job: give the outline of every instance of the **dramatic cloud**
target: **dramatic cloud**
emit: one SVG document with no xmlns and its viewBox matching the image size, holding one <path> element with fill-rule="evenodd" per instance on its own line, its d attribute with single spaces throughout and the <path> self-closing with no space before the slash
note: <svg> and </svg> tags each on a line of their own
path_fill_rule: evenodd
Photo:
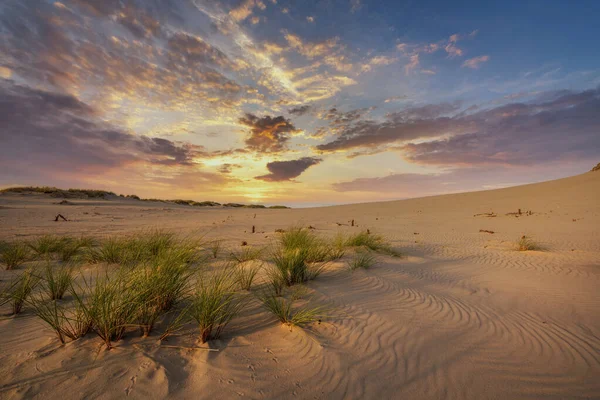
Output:
<svg viewBox="0 0 600 400">
<path fill-rule="evenodd" d="M 239 119 L 239 123 L 249 128 L 249 134 L 245 141 L 248 149 L 261 153 L 271 153 L 280 152 L 286 149 L 291 135 L 300 132 L 289 120 L 282 116 L 274 117 L 269 116 L 259 117 L 248 112 L 245 116 Z"/>
<path fill-rule="evenodd" d="M 594 156 L 600 146 L 600 136 L 596 134 L 600 128 L 600 88 L 577 93 L 564 93 L 548 101 L 540 99 L 530 103 L 514 103 L 473 113 L 461 112 L 449 115 L 458 111 L 459 103 L 424 106 L 389 114 L 384 122 L 366 121 L 361 120 L 351 125 L 333 141 L 316 147 L 319 151 L 326 152 L 361 148 L 365 153 L 370 154 L 385 150 L 381 146 L 396 143 L 406 144 L 390 148 L 401 151 L 409 161 L 427 164 L 445 165 L 496 164 L 530 164 L 568 157 Z M 419 139 L 420 143 L 405 143 Z M 435 137 L 435 140 L 422 140 Z"/>
<path fill-rule="evenodd" d="M 304 157 L 300 159 L 287 161 L 277 161 L 268 163 L 267 168 L 270 172 L 269 174 L 255 177 L 256 179 L 273 182 L 288 181 L 299 176 L 307 169 L 312 166 L 320 163 L 323 159 L 311 157 Z"/>
<path fill-rule="evenodd" d="M 172 168 L 181 168 L 193 171 L 199 166 L 197 158 L 210 156 L 203 147 L 185 142 L 178 142 L 160 138 L 131 134 L 111 126 L 101 121 L 92 107 L 69 95 L 48 92 L 16 85 L 7 81 L 0 81 L 0 123 L 3 128 L 0 132 L 0 166 L 5 173 L 16 178 L 28 174 L 82 174 L 89 173 L 98 174 L 112 169 L 135 165 L 162 166 Z"/>
<path fill-rule="evenodd" d="M 480 56 L 469 59 L 463 62 L 462 67 L 467 67 L 473 69 L 478 69 L 482 63 L 489 61 L 490 57 L 486 55 L 482 56 Z"/>
</svg>

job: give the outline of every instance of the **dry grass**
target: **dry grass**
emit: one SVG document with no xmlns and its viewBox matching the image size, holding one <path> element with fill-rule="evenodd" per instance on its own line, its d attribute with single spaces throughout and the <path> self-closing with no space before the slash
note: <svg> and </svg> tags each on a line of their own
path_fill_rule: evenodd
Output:
<svg viewBox="0 0 600 400">
<path fill-rule="evenodd" d="M 359 233 L 352 235 L 345 239 L 344 244 L 347 247 L 364 247 L 373 251 L 396 257 L 400 257 L 401 253 L 394 249 L 384 236 L 377 234 L 369 233 L 367 230 Z"/>
<path fill-rule="evenodd" d="M 302 327 L 316 322 L 320 322 L 327 317 L 325 308 L 321 307 L 314 307 L 306 306 L 293 308 L 294 300 L 288 300 L 282 297 L 279 297 L 274 294 L 270 293 L 268 294 L 262 294 L 259 298 L 265 309 L 275 316 L 281 323 L 290 327 L 290 329 L 295 326 Z"/>
<path fill-rule="evenodd" d="M 517 241 L 516 246 L 518 251 L 527 251 L 542 250 L 542 247 L 538 244 L 531 238 L 527 236 L 524 235 Z"/>
<path fill-rule="evenodd" d="M 354 271 L 358 269 L 369 269 L 375 265 L 377 261 L 377 257 L 371 251 L 363 249 L 358 249 L 354 255 L 352 259 L 347 262 L 348 268 L 350 271 Z"/>
</svg>

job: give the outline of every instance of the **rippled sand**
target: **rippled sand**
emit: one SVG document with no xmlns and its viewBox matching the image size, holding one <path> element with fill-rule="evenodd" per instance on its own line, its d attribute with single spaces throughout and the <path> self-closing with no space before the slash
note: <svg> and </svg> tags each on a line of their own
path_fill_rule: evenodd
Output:
<svg viewBox="0 0 600 400">
<path fill-rule="evenodd" d="M 381 257 L 379 265 L 367 271 L 347 272 L 344 262 L 332 263 L 325 273 L 309 284 L 312 301 L 329 306 L 337 317 L 316 327 L 312 333 L 284 328 L 253 303 L 230 327 L 222 339 L 211 344 L 220 352 L 158 348 L 155 338 L 144 340 L 132 335 L 110 351 L 98 351 L 100 342 L 92 336 L 63 346 L 30 313 L 0 321 L 0 398 L 166 398 L 221 398 L 378 399 L 382 398 L 435 399 L 600 398 L 600 171 L 570 178 L 514 188 L 383 203 L 294 210 L 207 209 L 123 200 L 99 201 L 71 200 L 77 205 L 56 205 L 57 200 L 36 196 L 0 195 L 0 238 L 27 238 L 44 233 L 102 235 L 137 231 L 144 227 L 168 228 L 184 234 L 208 232 L 207 238 L 224 238 L 228 247 L 237 247 L 243 239 L 251 245 L 264 245 L 275 238 L 274 230 L 300 224 L 312 225 L 323 235 L 367 229 L 387 235 L 406 256 L 400 259 Z M 535 239 L 545 251 L 515 252 L 515 243 L 523 234 Z M 54 216 L 60 212 L 73 221 L 54 223 Z M 520 209 L 533 215 L 505 215 Z M 2 271 L 0 278 L 8 279 L 8 272 Z M 358 227 L 347 225 L 354 218 Z M 493 212 L 497 216 L 474 215 Z M 259 233 L 251 235 L 252 224 Z"/>
</svg>

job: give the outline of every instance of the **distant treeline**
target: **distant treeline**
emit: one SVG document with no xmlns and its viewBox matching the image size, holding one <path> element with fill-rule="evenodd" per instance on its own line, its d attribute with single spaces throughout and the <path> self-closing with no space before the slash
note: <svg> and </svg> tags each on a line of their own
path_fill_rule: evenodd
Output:
<svg viewBox="0 0 600 400">
<path fill-rule="evenodd" d="M 84 199 L 88 199 L 101 198 L 105 199 L 111 196 L 118 197 L 135 199 L 141 201 L 150 201 L 176 204 L 197 207 L 213 207 L 217 206 L 243 208 L 282 209 L 286 209 L 290 207 L 280 205 L 270 206 L 255 204 L 226 203 L 222 204 L 214 201 L 205 201 L 199 202 L 192 200 L 177 199 L 173 200 L 156 199 L 152 198 L 148 199 L 143 199 L 136 195 L 117 195 L 116 193 L 109 191 L 85 189 L 61 189 L 54 187 L 13 187 L 0 190 L 0 193 L 39 193 L 48 195 L 57 198 Z"/>
</svg>

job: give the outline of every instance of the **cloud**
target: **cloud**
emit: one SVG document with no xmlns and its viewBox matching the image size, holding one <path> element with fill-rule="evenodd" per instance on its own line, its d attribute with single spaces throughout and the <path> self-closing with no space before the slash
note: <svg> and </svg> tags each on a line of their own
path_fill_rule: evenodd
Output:
<svg viewBox="0 0 600 400">
<path fill-rule="evenodd" d="M 270 172 L 269 174 L 255 177 L 255 179 L 273 182 L 288 181 L 293 179 L 299 176 L 310 167 L 318 164 L 322 162 L 323 159 L 311 157 L 304 157 L 296 160 L 282 161 L 275 161 L 267 164 L 267 168 Z"/>
<path fill-rule="evenodd" d="M 228 174 L 232 173 L 234 169 L 238 169 L 243 167 L 242 166 L 238 164 L 224 163 L 218 169 L 219 172 L 224 174 Z"/>
<path fill-rule="evenodd" d="M 482 55 L 484 56 L 480 56 L 465 60 L 462 65 L 462 67 L 467 67 L 473 69 L 478 69 L 482 63 L 489 61 L 490 57 L 487 55 Z"/>
<path fill-rule="evenodd" d="M 299 116 L 300 116 L 304 115 L 310 111 L 311 111 L 312 107 L 309 105 L 302 105 L 289 109 L 287 113 Z"/>
<path fill-rule="evenodd" d="M 264 10 L 267 6 L 260 0 L 244 0 L 239 6 L 230 10 L 229 14 L 233 20 L 239 22 L 244 20 L 250 16 L 253 12 L 254 8 L 258 8 Z"/>
<path fill-rule="evenodd" d="M 353 156 L 376 153 L 388 150 L 398 151 L 410 162 L 432 165 L 529 165 L 552 160 L 595 157 L 600 149 L 600 136 L 596 134 L 600 128 L 600 88 L 581 92 L 565 92 L 548 100 L 543 96 L 529 103 L 513 103 L 488 109 L 471 108 L 461 112 L 459 103 L 428 105 L 388 114 L 384 121 L 360 120 L 347 126 L 330 142 L 316 146 L 316 151 L 325 152 L 356 150 Z"/>
<path fill-rule="evenodd" d="M 315 21 L 315 17 L 313 16 L 307 16 L 306 18 L 307 22 L 312 23 L 316 22 Z"/>
<path fill-rule="evenodd" d="M 259 117 L 250 113 L 248 113 L 239 119 L 239 123 L 249 128 L 249 134 L 245 141 L 248 149 L 261 153 L 273 153 L 280 152 L 287 149 L 287 144 L 291 135 L 301 132 L 289 120 L 282 116 L 273 117 L 269 116 Z"/>
<path fill-rule="evenodd" d="M 419 54 L 414 54 L 410 56 L 410 62 L 406 65 L 405 66 L 405 71 L 406 75 L 410 74 L 412 71 L 418 67 L 420 63 L 419 58 Z"/>
<path fill-rule="evenodd" d="M 212 156 L 204 147 L 186 142 L 132 134 L 104 122 L 92 107 L 70 95 L 39 90 L 17 85 L 3 79 L 0 83 L 0 124 L 4 127 L 0 132 L 0 168 L 9 176 L 19 179 L 38 179 L 43 176 L 59 177 L 64 176 L 84 177 L 89 176 L 100 176 L 111 172 L 128 173 L 140 166 L 141 170 L 158 168 L 165 172 L 172 171 L 180 174 L 184 172 L 201 174 L 207 179 L 223 183 L 223 179 L 202 171 L 200 159 Z"/>
</svg>

